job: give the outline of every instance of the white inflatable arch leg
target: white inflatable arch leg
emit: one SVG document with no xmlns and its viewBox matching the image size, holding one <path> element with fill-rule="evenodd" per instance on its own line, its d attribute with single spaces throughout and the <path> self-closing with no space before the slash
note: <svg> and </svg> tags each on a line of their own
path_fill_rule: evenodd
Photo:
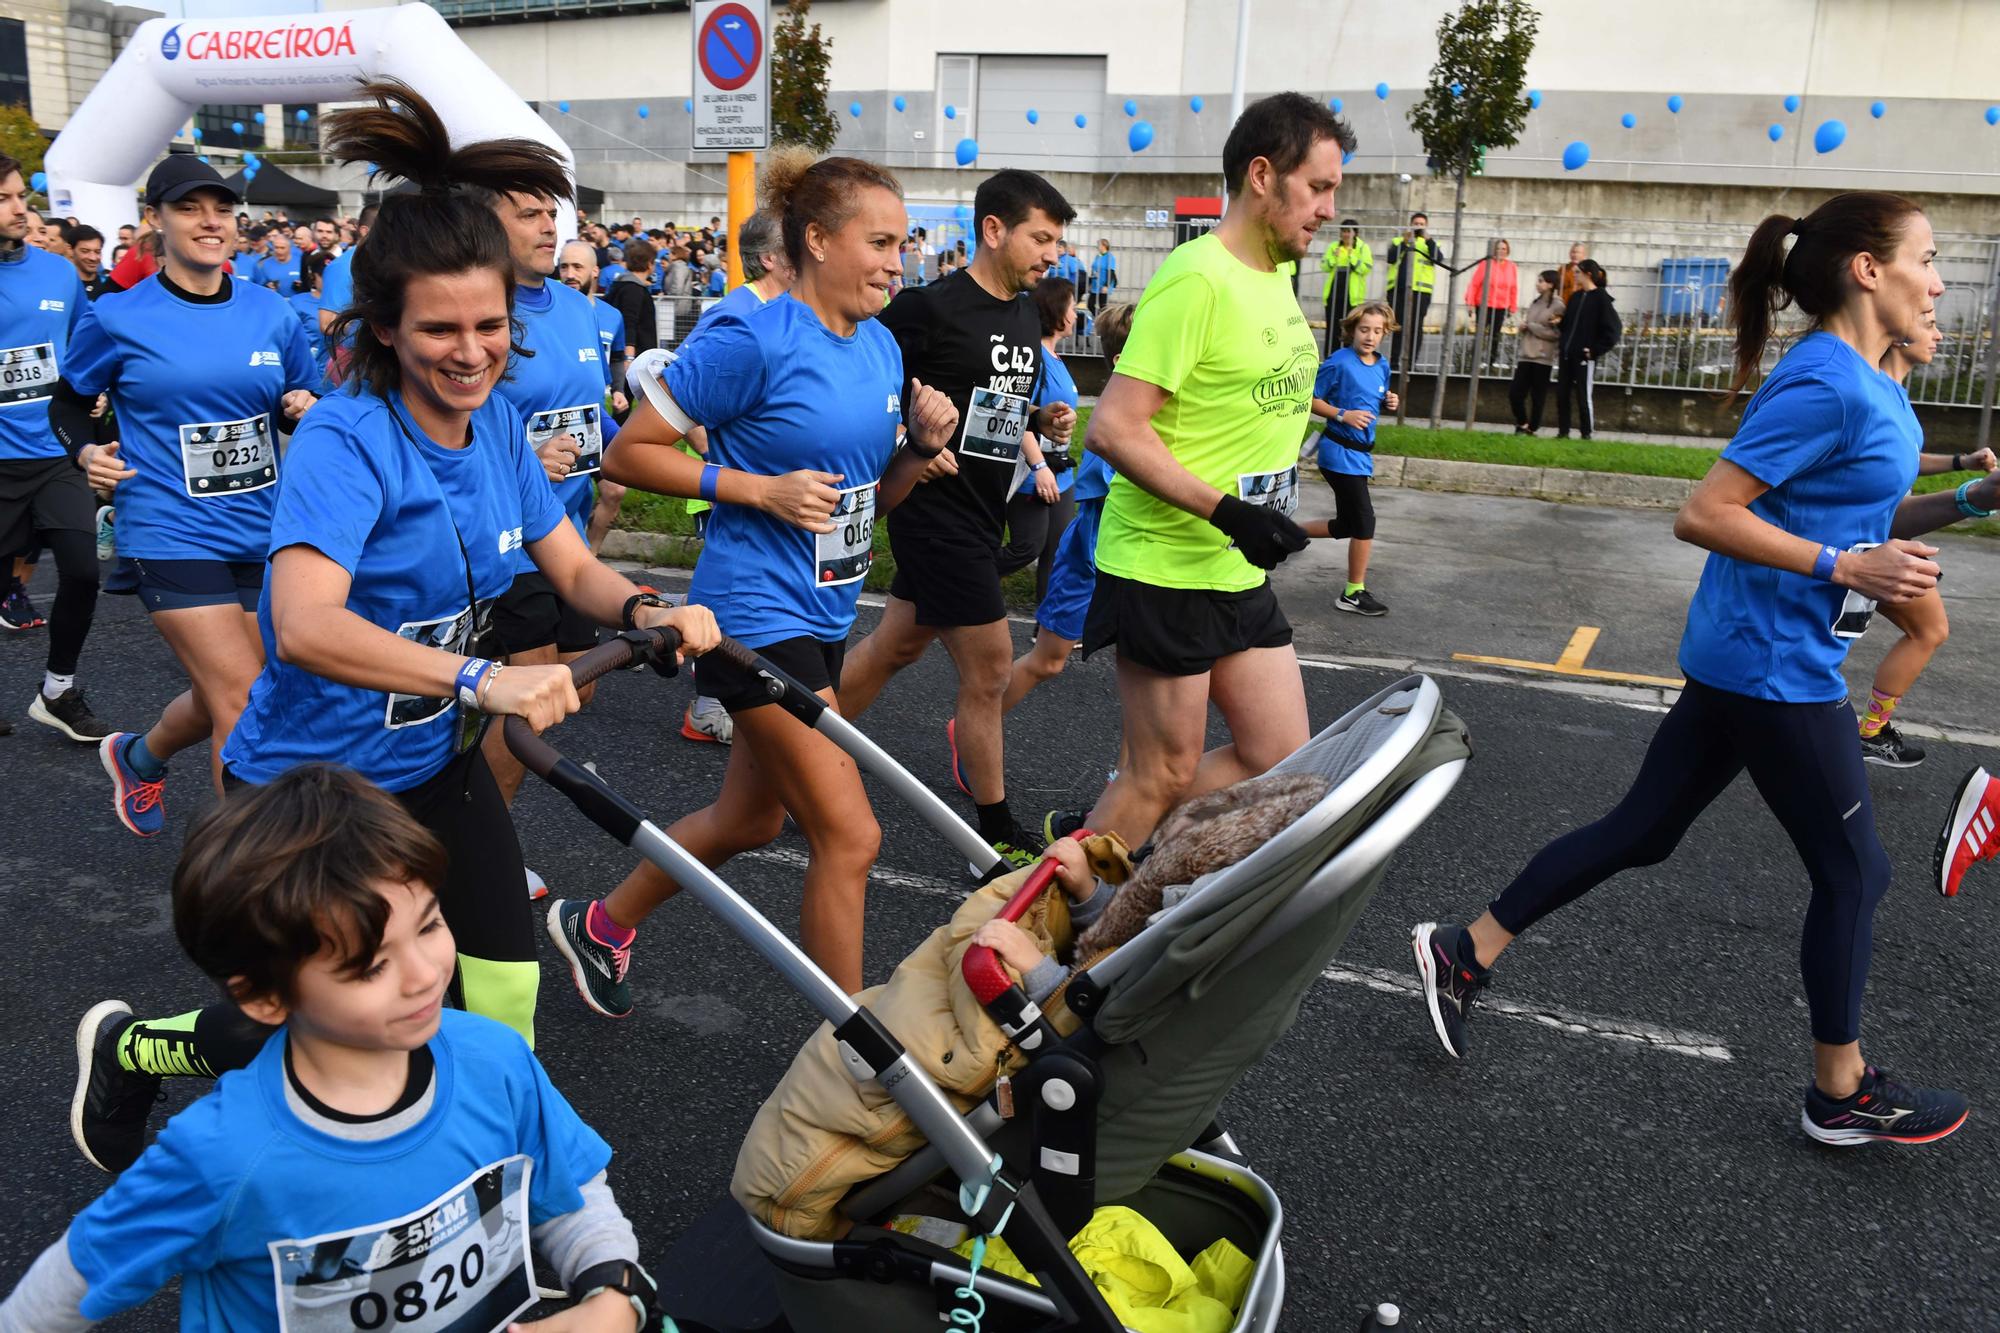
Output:
<svg viewBox="0 0 2000 1333">
<path fill-rule="evenodd" d="M 458 38 L 436 11 L 422 3 L 394 7 L 240 20 L 148 20 L 135 31 L 130 43 L 82 103 L 44 156 L 52 213 L 76 216 L 108 234 L 138 218 L 134 188 L 182 124 L 203 104 L 344 101 L 354 99 L 359 82 L 386 74 L 404 80 L 432 101 L 456 145 L 495 137 L 522 137 L 544 142 L 562 153 L 574 181 L 573 155 L 558 135 Z M 576 234 L 574 209 L 565 207 L 557 224 L 563 240 Z"/>
</svg>

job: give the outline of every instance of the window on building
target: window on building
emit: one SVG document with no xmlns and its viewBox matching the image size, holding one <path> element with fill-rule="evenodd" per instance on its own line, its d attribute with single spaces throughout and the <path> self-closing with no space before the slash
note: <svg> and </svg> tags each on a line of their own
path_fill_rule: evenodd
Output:
<svg viewBox="0 0 2000 1333">
<path fill-rule="evenodd" d="M 30 105 L 30 90 L 24 20 L 18 19 L 0 19 L 0 105 Z"/>
<path fill-rule="evenodd" d="M 263 127 L 255 124 L 254 116 L 264 108 L 256 104 L 213 104 L 204 106 L 197 112 L 196 125 L 201 131 L 203 144 L 213 148 L 248 148 L 254 150 L 263 147 Z M 239 123 L 244 127 L 239 135 L 233 127 Z"/>
<path fill-rule="evenodd" d="M 283 129 L 285 144 L 316 148 L 319 142 L 318 106 L 314 104 L 286 104 L 283 109 Z M 302 122 L 299 118 L 299 112 L 304 112 L 306 117 Z"/>
</svg>

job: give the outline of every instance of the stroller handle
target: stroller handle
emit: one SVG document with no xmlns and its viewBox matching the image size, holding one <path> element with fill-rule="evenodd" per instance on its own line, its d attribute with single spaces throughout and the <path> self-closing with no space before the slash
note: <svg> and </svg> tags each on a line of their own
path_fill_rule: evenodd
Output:
<svg viewBox="0 0 2000 1333">
<path fill-rule="evenodd" d="M 1031 1059 L 1056 1045 L 1057 1037 L 1039 1008 L 1012 979 L 991 947 L 975 944 L 962 956 L 961 973 L 974 996 L 1007 1037 Z M 1052 856 L 1045 856 L 994 919 L 1016 923 L 1055 882 L 1060 863 Z M 1070 836 L 1081 838 L 1090 836 L 1089 831 L 1080 829 Z"/>
<path fill-rule="evenodd" d="M 664 626 L 646 629 L 629 630 L 579 656 L 568 664 L 576 687 L 581 688 L 612 672 L 632 665 L 651 665 L 673 675 L 681 637 L 677 630 Z M 547 781 L 563 756 L 542 738 L 520 717 L 510 715 L 503 722 L 503 736 L 508 748 L 528 770 Z M 748 650 L 726 638 L 723 642 L 748 655 Z"/>
</svg>

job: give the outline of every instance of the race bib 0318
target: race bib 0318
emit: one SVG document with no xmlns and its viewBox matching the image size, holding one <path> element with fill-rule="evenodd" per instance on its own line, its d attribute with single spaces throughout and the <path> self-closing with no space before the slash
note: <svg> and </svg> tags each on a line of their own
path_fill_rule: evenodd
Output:
<svg viewBox="0 0 2000 1333">
<path fill-rule="evenodd" d="M 301 1240 L 282 1240 L 270 1244 L 281 1333 L 496 1333 L 537 1300 L 529 1243 L 529 1187 L 532 1159 L 520 1154 L 485 1168 L 425 1206 L 398 1218 Z"/>
<path fill-rule="evenodd" d="M 246 493 L 275 484 L 277 455 L 268 413 L 241 420 L 181 425 L 179 429 L 186 493 L 195 499 Z"/>
<path fill-rule="evenodd" d="M 46 343 L 0 349 L 0 406 L 46 400 L 51 397 L 53 387 L 59 378 L 58 363 L 53 343 Z"/>
<path fill-rule="evenodd" d="M 603 451 L 602 404 L 586 404 L 537 412 L 527 422 L 527 436 L 530 449 L 537 450 L 552 439 L 567 433 L 575 440 L 578 453 L 570 474 L 574 477 L 600 471 Z"/>
</svg>

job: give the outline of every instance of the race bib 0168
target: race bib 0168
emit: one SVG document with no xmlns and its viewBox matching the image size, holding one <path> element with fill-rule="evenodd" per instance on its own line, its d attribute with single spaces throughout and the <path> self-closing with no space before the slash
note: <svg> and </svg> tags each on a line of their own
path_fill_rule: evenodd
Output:
<svg viewBox="0 0 2000 1333">
<path fill-rule="evenodd" d="M 1294 464 L 1286 469 L 1269 472 L 1238 474 L 1239 498 L 1247 503 L 1275 510 L 1289 517 L 1295 514 L 1298 505 L 1299 475 L 1298 465 Z"/>
<path fill-rule="evenodd" d="M 186 493 L 194 499 L 246 493 L 275 484 L 277 455 L 268 413 L 237 421 L 185 424 L 179 427 Z"/>
<path fill-rule="evenodd" d="M 823 589 L 863 579 L 872 565 L 872 538 L 876 513 L 876 483 L 842 490 L 829 520 L 837 526 L 832 533 L 815 534 L 815 584 Z"/>
<path fill-rule="evenodd" d="M 602 404 L 586 404 L 537 412 L 527 422 L 527 437 L 530 448 L 536 450 L 559 435 L 568 434 L 575 440 L 578 453 L 570 475 L 579 476 L 600 471 L 603 451 Z"/>
<path fill-rule="evenodd" d="M 533 1163 L 519 1154 L 485 1168 L 425 1206 L 402 1217 L 303 1240 L 281 1240 L 270 1244 L 281 1333 L 375 1333 L 496 1333 L 537 1300 L 529 1242 L 529 1185 Z"/>
<path fill-rule="evenodd" d="M 59 378 L 58 363 L 53 343 L 46 343 L 0 349 L 0 406 L 46 400 L 51 397 L 52 388 Z"/>
<path fill-rule="evenodd" d="M 958 448 L 961 457 L 977 457 L 1010 464 L 1016 463 L 1021 455 L 1023 438 L 1031 412 L 1027 397 L 984 388 L 972 388 Z"/>
</svg>

